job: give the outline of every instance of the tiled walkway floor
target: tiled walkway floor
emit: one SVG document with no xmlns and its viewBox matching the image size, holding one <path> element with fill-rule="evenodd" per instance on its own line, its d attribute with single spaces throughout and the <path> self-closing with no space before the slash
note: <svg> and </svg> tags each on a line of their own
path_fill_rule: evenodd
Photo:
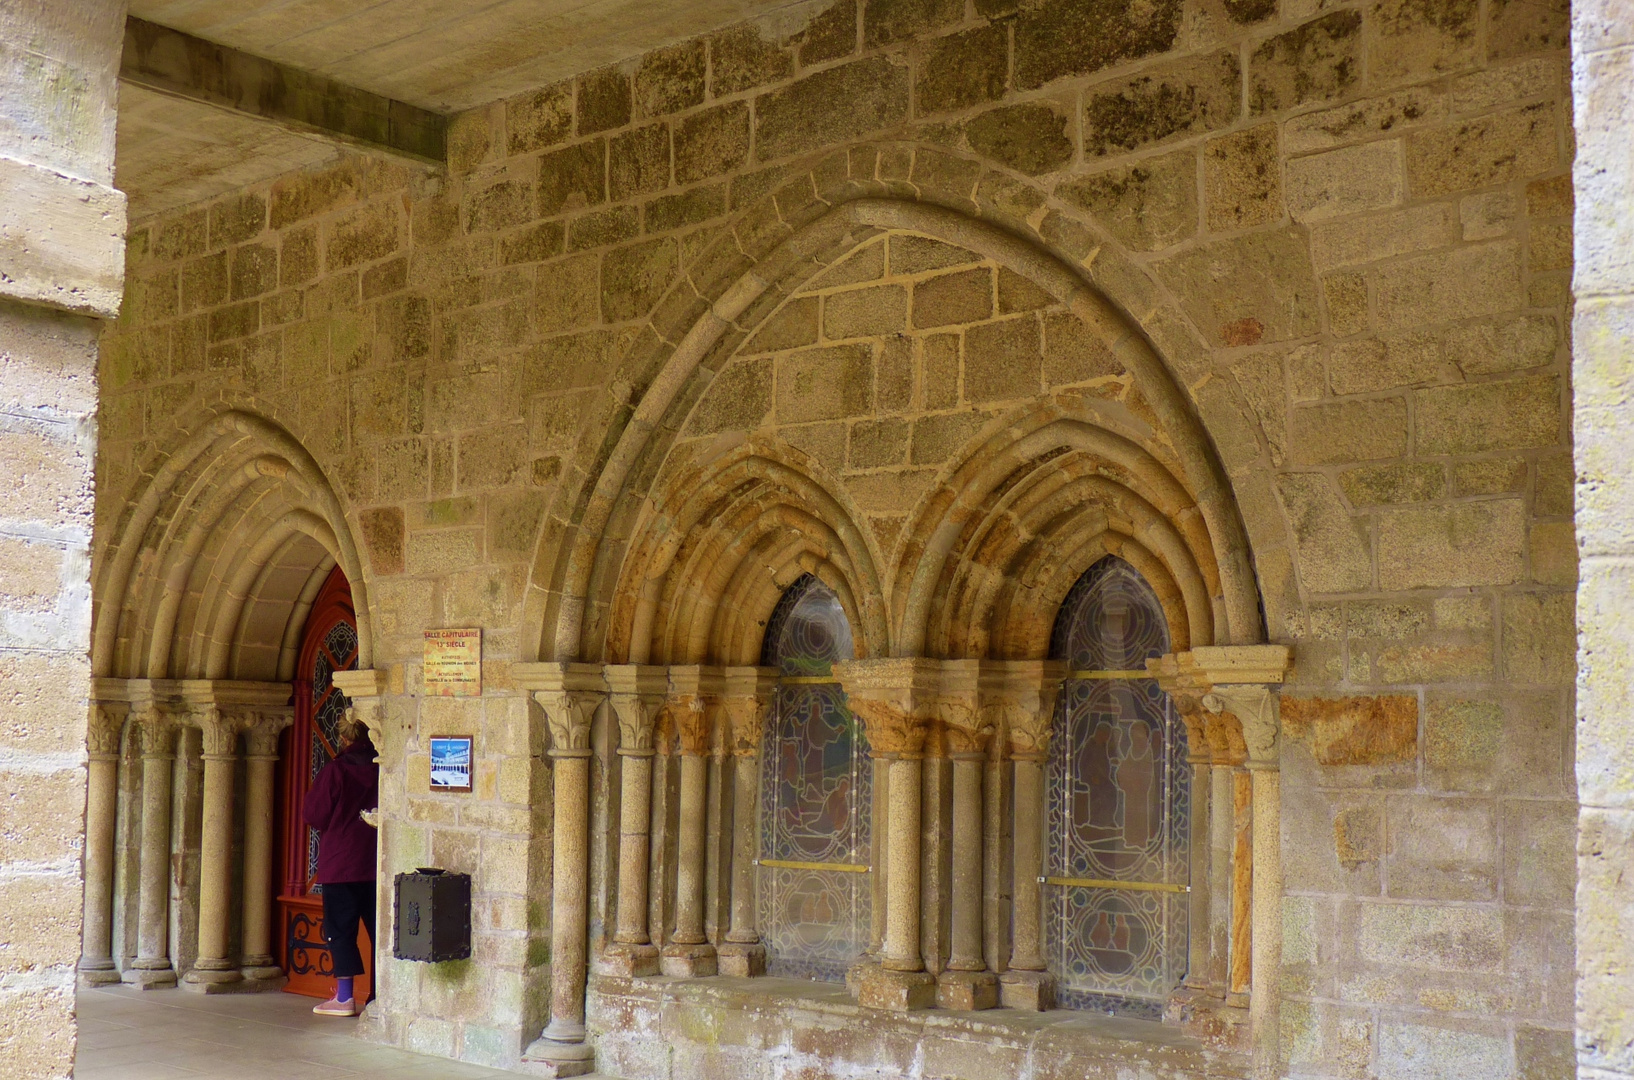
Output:
<svg viewBox="0 0 1634 1080">
<path fill-rule="evenodd" d="M 79 992 L 79 1051 L 74 1080 L 165 1080 L 176 1077 L 228 1080 L 295 1080 L 319 1077 L 329 1080 L 357 1077 L 385 1080 L 474 1080 L 516 1075 L 369 1044 L 352 1037 L 350 1019 L 317 1017 L 310 1012 L 314 1000 L 283 993 L 204 996 L 173 990 L 139 992 L 119 987 Z"/>
</svg>

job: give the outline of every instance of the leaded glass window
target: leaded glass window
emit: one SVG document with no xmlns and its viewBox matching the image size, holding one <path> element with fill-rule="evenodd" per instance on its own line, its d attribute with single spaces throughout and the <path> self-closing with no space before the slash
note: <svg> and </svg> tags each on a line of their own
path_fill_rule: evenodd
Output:
<svg viewBox="0 0 1634 1080">
<path fill-rule="evenodd" d="M 1187 936 L 1188 834 L 1190 781 L 1183 730 L 1168 698 L 1145 673 L 1145 662 L 1170 650 L 1165 613 L 1149 585 L 1129 563 L 1110 555 L 1096 563 L 1077 582 L 1060 608 L 1052 640 L 1052 656 L 1071 665 L 1054 716 L 1046 778 L 1045 939 L 1048 965 L 1057 978 L 1059 999 L 1065 1006 L 1155 1017 L 1185 972 Z"/>
<path fill-rule="evenodd" d="M 807 574 L 788 588 L 767 627 L 763 663 L 779 668 L 782 679 L 762 749 L 762 812 L 758 918 L 771 974 L 831 981 L 843 981 L 845 969 L 867 948 L 871 899 L 869 877 L 871 776 L 866 741 L 831 670 L 834 661 L 853 657 L 852 632 L 838 597 L 815 577 Z"/>
</svg>

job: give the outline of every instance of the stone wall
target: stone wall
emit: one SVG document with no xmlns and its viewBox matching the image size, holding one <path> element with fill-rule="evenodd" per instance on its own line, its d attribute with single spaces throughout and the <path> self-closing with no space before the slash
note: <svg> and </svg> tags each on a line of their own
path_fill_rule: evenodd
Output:
<svg viewBox="0 0 1634 1080">
<path fill-rule="evenodd" d="M 1634 1076 L 1634 1000 L 1626 978 L 1631 950 L 1628 920 L 1634 905 L 1627 882 L 1634 825 L 1628 737 L 1630 654 L 1629 601 L 1634 592 L 1629 576 L 1629 523 L 1634 502 L 1626 467 L 1629 432 L 1627 378 L 1634 355 L 1634 237 L 1629 220 L 1634 206 L 1634 173 L 1626 150 L 1634 136 L 1634 18 L 1623 4 L 1580 3 L 1573 10 L 1573 77 L 1578 154 L 1573 175 L 1580 197 L 1575 219 L 1574 416 L 1577 471 L 1577 532 L 1584 566 L 1578 592 L 1578 720 L 1577 773 L 1582 806 L 1578 820 L 1577 967 L 1577 1060 L 1582 1078 Z"/>
<path fill-rule="evenodd" d="M 293 433 L 329 478 L 362 555 L 374 666 L 388 671 L 388 717 L 406 733 L 406 769 L 387 761 L 387 872 L 428 859 L 477 875 L 477 962 L 445 971 L 391 964 L 383 975 L 387 1038 L 469 1060 L 510 1064 L 542 1021 L 549 848 L 539 837 L 549 784 L 538 729 L 508 676 L 512 661 L 754 662 L 686 654 L 689 637 L 640 637 L 629 561 L 664 524 L 650 509 L 700 462 L 751 441 L 819 476 L 860 532 L 833 549 L 880 571 L 854 609 L 875 654 L 901 644 L 907 592 L 894 579 L 924 508 L 963 461 L 1032 414 L 1091 417 L 1147 432 L 1152 453 L 1207 496 L 1209 470 L 1223 470 L 1241 517 L 1239 540 L 1218 545 L 1222 574 L 1251 556 L 1265 627 L 1226 611 L 1216 577 L 1192 644 L 1270 639 L 1295 645 L 1296 674 L 1286 693 L 1283 1045 L 1293 1075 L 1507 1075 L 1569 1076 L 1572 997 L 1572 516 L 1568 357 L 1572 149 L 1563 7 L 1514 3 L 1040 3 L 843 2 L 790 24 L 741 25 L 457 117 L 446 177 L 360 157 L 140 223 L 131 232 L 125 308 L 104 356 L 97 551 L 120 542 L 123 509 L 185 436 L 229 409 L 265 417 Z M 420 631 L 433 626 L 483 626 L 488 692 L 474 702 L 420 696 Z M 464 730 L 478 735 L 478 791 L 469 798 L 428 793 L 422 737 Z M 1107 297 L 1117 318 L 1093 319 L 1046 265 Z M 102 674 L 141 678 L 155 650 L 119 647 Z M 950 631 L 937 640 L 1005 655 L 1010 643 Z M 1161 372 L 1132 369 L 1131 339 L 1155 346 Z M 607 870 L 600 864 L 592 918 L 604 911 Z M 620 448 L 651 433 L 645 458 Z M 1179 386 L 1172 414 L 1158 383 Z"/>
<path fill-rule="evenodd" d="M 74 966 L 79 954 L 90 612 L 91 474 L 95 444 L 96 362 L 101 320 L 115 314 L 122 286 L 124 197 L 112 188 L 114 85 L 125 4 L 100 0 L 71 6 L 25 0 L 0 13 L 0 94 L 7 104 L 0 128 L 0 469 L 8 479 L 0 499 L 0 684 L 4 685 L 5 714 L 0 726 L 0 974 L 0 1073 L 21 1078 L 68 1077 L 75 1051 Z"/>
</svg>

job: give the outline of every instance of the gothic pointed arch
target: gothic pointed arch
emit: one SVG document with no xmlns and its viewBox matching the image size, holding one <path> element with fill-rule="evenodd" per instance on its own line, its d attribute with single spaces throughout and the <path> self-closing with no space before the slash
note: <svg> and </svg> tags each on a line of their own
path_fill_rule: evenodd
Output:
<svg viewBox="0 0 1634 1080">
<path fill-rule="evenodd" d="M 367 599 L 361 556 L 335 489 L 312 455 L 285 428 L 252 412 L 230 407 L 209 417 L 154 461 L 98 551 L 94 594 L 92 664 L 95 675 L 151 679 L 176 678 L 281 681 L 293 677 L 300 631 L 312 602 L 327 577 L 338 565 L 351 583 L 356 603 L 364 667 L 370 652 Z"/>
<path fill-rule="evenodd" d="M 863 648 L 879 648 L 887 635 L 875 546 L 842 488 L 804 454 L 775 440 L 750 437 L 731 445 L 709 444 L 695 453 L 679 453 L 669 462 L 641 516 L 614 586 L 595 601 L 607 609 L 605 653 L 624 662 L 753 664 L 761 656 L 763 628 L 786 588 L 805 575 L 821 580 L 837 599 Z"/>
<path fill-rule="evenodd" d="M 1252 551 L 1275 568 L 1286 563 L 1287 539 L 1273 518 L 1257 523 L 1253 549 L 1217 446 L 1259 448 L 1240 411 L 1218 411 L 1212 429 L 1202 422 L 1196 385 L 1182 378 L 1177 360 L 1203 351 L 1185 319 L 1145 272 L 1128 261 L 1091 217 L 1056 200 L 1025 178 L 940 148 L 891 143 L 855 146 L 793 169 L 783 184 L 745 209 L 672 285 L 638 330 L 630 334 L 605 402 L 592 407 L 582 442 L 565 468 L 540 538 L 524 609 L 524 653 L 564 660 L 597 656 L 606 640 L 597 600 L 621 575 L 634 525 L 689 417 L 741 345 L 810 278 L 881 233 L 906 230 L 968 249 L 1016 273 L 1069 309 L 1129 374 L 1142 410 L 1163 443 L 1162 470 L 1182 486 L 1207 537 L 1188 536 L 1186 546 L 1210 550 L 1197 564 L 1223 582 L 1209 593 L 1206 640 L 1252 643 L 1264 637 Z M 889 639 L 870 638 L 869 649 L 879 655 L 914 655 L 929 632 L 923 595 L 932 594 L 959 528 L 956 490 L 917 508 L 913 543 L 935 567 L 886 572 L 881 582 Z M 1191 620 L 1201 617 L 1194 595 L 1186 602 Z M 971 477 L 987 484 L 986 497 L 1002 478 Z M 892 552 L 887 565 L 901 567 L 903 552 Z"/>
</svg>

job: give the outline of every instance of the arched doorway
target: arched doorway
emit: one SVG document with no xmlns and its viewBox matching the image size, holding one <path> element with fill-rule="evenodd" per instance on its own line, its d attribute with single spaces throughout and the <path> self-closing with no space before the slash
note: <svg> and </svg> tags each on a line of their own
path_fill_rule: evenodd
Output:
<svg viewBox="0 0 1634 1080">
<path fill-rule="evenodd" d="M 780 670 L 780 687 L 762 753 L 762 803 L 759 914 L 770 974 L 842 982 L 847 968 L 867 947 L 870 915 L 870 819 L 871 775 L 866 739 L 831 671 L 833 662 L 854 656 L 851 626 L 835 593 L 809 573 L 788 587 L 767 626 L 763 662 Z"/>
<path fill-rule="evenodd" d="M 301 640 L 294 691 L 295 717 L 281 752 L 280 850 L 283 864 L 277 900 L 279 959 L 288 977 L 287 991 L 325 999 L 333 990 L 331 955 L 322 938 L 322 887 L 315 885 L 319 836 L 302 819 L 301 806 L 317 773 L 339 753 L 337 728 L 350 702 L 333 683 L 333 673 L 357 668 L 359 639 L 350 583 L 338 565 L 330 574 L 314 600 Z M 372 949 L 362 949 L 370 973 L 356 983 L 355 992 L 362 1001 L 370 998 Z"/>
<path fill-rule="evenodd" d="M 1183 731 L 1168 697 L 1146 673 L 1145 662 L 1169 651 L 1170 637 L 1163 609 L 1151 587 L 1129 563 L 1109 555 L 1087 569 L 1063 601 L 1052 636 L 1051 655 L 1070 665 L 1055 712 L 1046 775 L 1045 939 L 1048 965 L 1058 981 L 1058 999 L 1065 1006 L 1153 1016 L 1186 972 L 1189 786 Z"/>
</svg>

